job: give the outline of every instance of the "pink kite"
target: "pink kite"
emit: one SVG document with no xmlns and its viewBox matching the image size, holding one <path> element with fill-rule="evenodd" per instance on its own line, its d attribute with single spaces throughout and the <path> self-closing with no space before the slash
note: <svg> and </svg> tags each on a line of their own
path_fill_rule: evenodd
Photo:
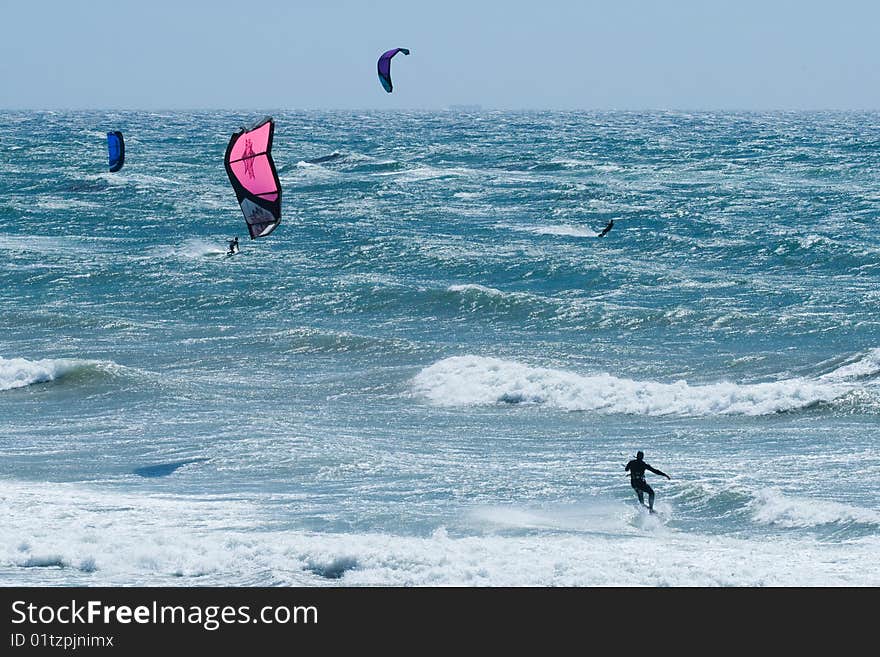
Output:
<svg viewBox="0 0 880 657">
<path fill-rule="evenodd" d="M 235 191 L 247 224 L 252 239 L 269 235 L 281 221 L 281 186 L 271 154 L 271 149 L 274 131 L 274 120 L 269 117 L 249 129 L 243 128 L 231 136 L 225 155 L 225 165 L 228 177 Z"/>
</svg>

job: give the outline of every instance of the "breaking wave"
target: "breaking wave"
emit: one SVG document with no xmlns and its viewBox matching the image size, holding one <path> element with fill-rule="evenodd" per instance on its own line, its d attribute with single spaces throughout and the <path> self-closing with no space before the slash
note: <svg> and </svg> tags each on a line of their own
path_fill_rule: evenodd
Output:
<svg viewBox="0 0 880 657">
<path fill-rule="evenodd" d="M 52 382 L 69 376 L 96 374 L 112 374 L 121 367 L 109 361 L 100 361 L 69 359 L 53 359 L 29 360 L 22 358 L 16 358 L 8 359 L 0 357 L 0 391 L 26 387 L 31 385 Z"/>
<path fill-rule="evenodd" d="M 798 377 L 762 383 L 742 384 L 727 381 L 703 385 L 693 385 L 683 380 L 669 383 L 628 379 L 604 373 L 586 375 L 563 370 L 535 367 L 501 359 L 475 356 L 450 357 L 421 370 L 412 383 L 414 392 L 438 404 L 446 406 L 467 406 L 503 403 L 522 403 L 541 404 L 570 411 L 587 411 L 655 416 L 674 415 L 689 416 L 736 415 L 756 416 L 809 408 L 822 403 L 829 403 L 854 390 L 853 376 L 861 377 L 880 368 L 876 352 L 872 352 L 863 359 L 817 378 Z"/>
</svg>

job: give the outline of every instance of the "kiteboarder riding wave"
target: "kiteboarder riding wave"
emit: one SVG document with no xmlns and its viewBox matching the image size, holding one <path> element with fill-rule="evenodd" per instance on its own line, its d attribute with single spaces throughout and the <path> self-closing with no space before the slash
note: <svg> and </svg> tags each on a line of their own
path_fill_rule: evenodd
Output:
<svg viewBox="0 0 880 657">
<path fill-rule="evenodd" d="M 647 506 L 652 513 L 654 512 L 653 506 L 655 494 L 652 488 L 647 484 L 644 474 L 646 470 L 665 477 L 671 479 L 668 475 L 661 471 L 652 467 L 642 460 L 644 455 L 642 451 L 638 451 L 635 459 L 629 461 L 625 466 L 625 470 L 630 472 L 632 489 L 635 489 L 637 495 L 640 503 L 644 504 L 643 494 L 648 492 L 649 498 L 649 502 Z"/>
</svg>

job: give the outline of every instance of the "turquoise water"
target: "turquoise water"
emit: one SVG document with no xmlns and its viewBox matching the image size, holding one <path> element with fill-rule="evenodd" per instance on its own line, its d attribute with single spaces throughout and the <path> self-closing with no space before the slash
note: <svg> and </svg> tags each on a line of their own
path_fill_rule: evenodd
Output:
<svg viewBox="0 0 880 657">
<path fill-rule="evenodd" d="M 0 585 L 878 585 L 880 436 L 880 291 L 880 114 L 843 113 L 277 112 L 274 154 L 284 192 L 282 224 L 270 237 L 251 242 L 221 162 L 230 134 L 264 113 L 4 112 L 0 121 Z M 673 480 L 649 475 L 661 514 L 650 518 L 637 508 L 622 465 L 639 449 Z M 126 134 L 126 166 L 117 174 L 106 172 L 106 131 Z M 226 240 L 240 238 L 241 254 L 226 258 Z M 596 234 L 613 218 L 615 228 L 600 240 Z"/>
</svg>

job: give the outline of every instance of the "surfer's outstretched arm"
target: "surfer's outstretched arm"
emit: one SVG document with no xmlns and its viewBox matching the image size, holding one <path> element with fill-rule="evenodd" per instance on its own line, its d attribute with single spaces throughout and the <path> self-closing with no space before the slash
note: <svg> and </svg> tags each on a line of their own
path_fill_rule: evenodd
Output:
<svg viewBox="0 0 880 657">
<path fill-rule="evenodd" d="M 656 474 L 666 477 L 666 478 L 671 480 L 671 477 L 665 473 L 659 470 L 654 468 L 649 465 L 645 464 L 647 469 Z"/>
</svg>

